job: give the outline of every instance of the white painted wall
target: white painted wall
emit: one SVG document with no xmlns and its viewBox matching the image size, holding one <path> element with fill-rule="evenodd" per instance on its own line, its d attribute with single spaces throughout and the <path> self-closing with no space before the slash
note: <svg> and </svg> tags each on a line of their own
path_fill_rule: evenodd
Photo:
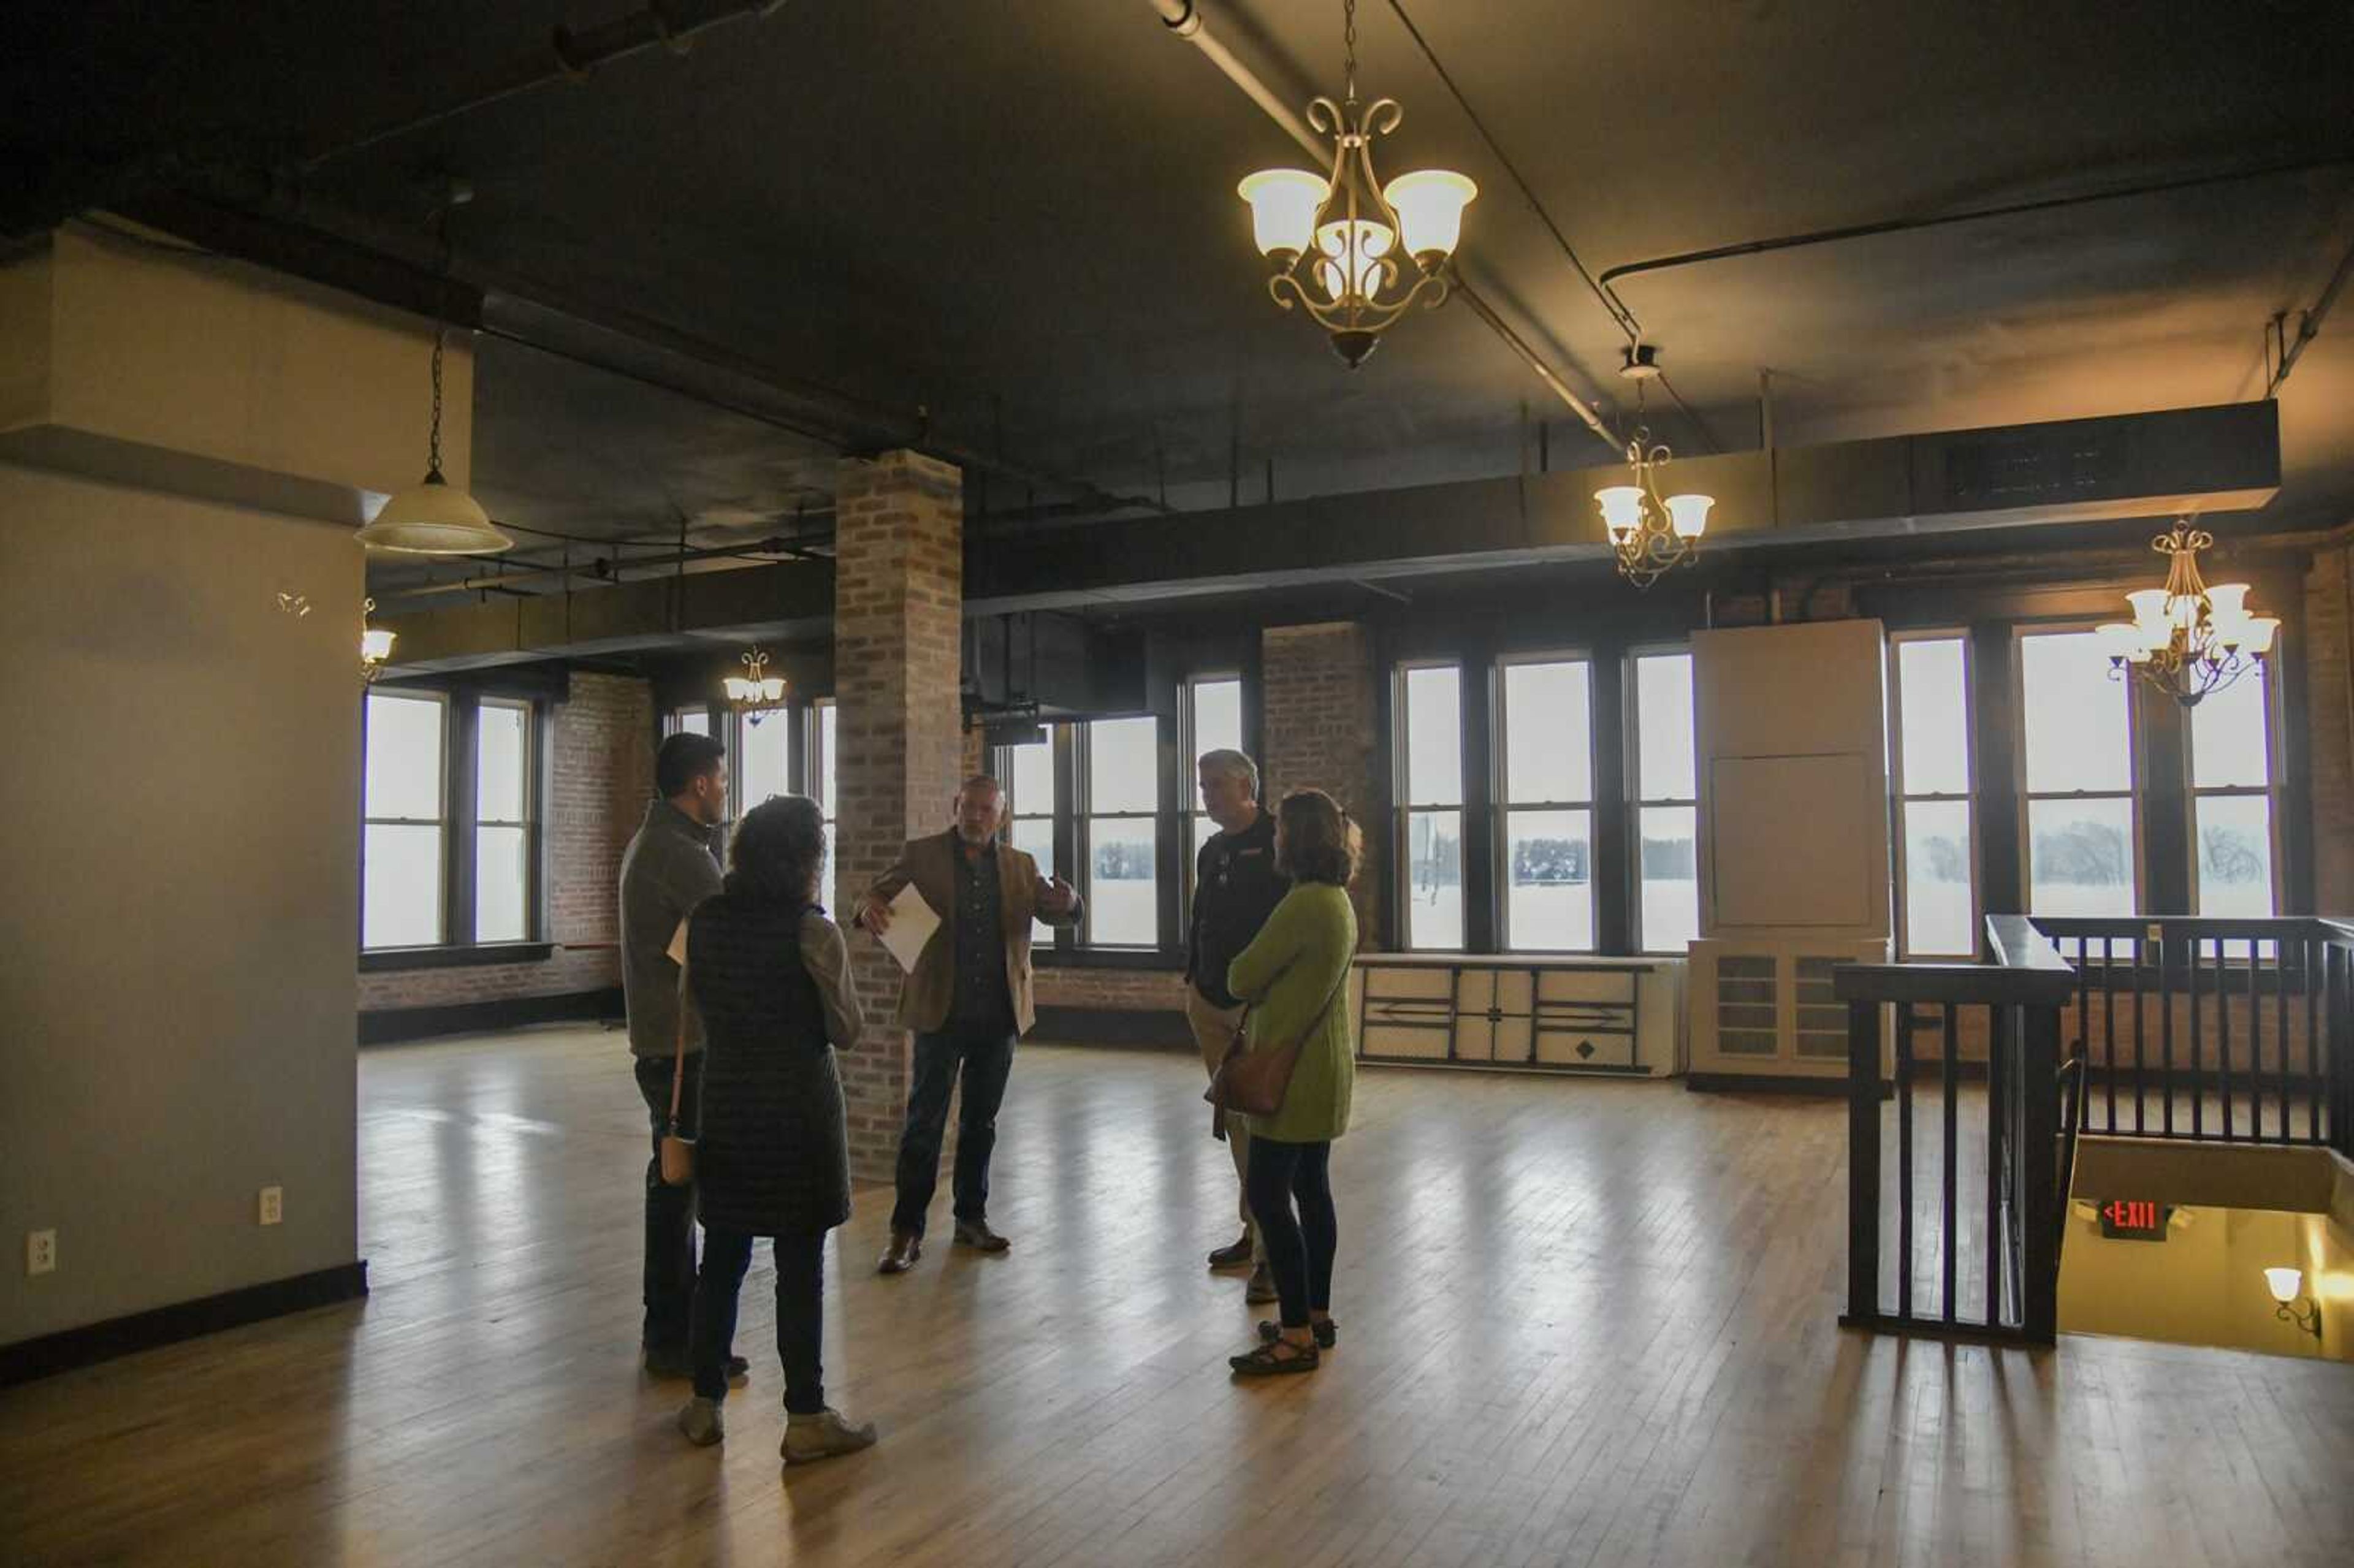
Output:
<svg viewBox="0 0 2354 1568">
<path fill-rule="evenodd" d="M 363 554 L 345 531 L 0 463 L 0 1343 L 351 1262 L 356 1255 L 355 1048 L 359 686 L 355 650 Z M 25 1272 L 26 1232 L 58 1229 L 60 1268 L 37 1279 Z M 258 1225 L 256 1194 L 265 1183 L 284 1187 L 284 1224 Z M 313 613 L 289 619 L 272 602 L 281 588 L 307 595 Z"/>
</svg>

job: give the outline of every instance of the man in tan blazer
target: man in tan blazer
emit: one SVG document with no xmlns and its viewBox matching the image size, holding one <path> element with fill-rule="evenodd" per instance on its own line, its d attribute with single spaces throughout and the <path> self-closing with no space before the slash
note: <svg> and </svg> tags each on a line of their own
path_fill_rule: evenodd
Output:
<svg viewBox="0 0 2354 1568">
<path fill-rule="evenodd" d="M 919 1256 L 952 1092 L 961 1073 L 963 1086 L 952 1187 L 956 1242 L 989 1253 L 1005 1253 L 1011 1243 L 987 1224 L 988 1168 L 1016 1039 L 1034 1022 L 1031 956 L 1033 920 L 1067 927 L 1080 918 L 1080 899 L 1067 882 L 1041 879 L 1034 857 L 999 841 L 1005 803 L 997 779 L 977 775 L 959 790 L 954 825 L 946 832 L 909 841 L 894 866 L 872 885 L 854 912 L 857 923 L 878 937 L 891 925 L 890 901 L 909 883 L 941 920 L 904 983 L 896 1020 L 915 1033 L 915 1067 L 896 1164 L 896 1197 L 890 1244 L 878 1266 L 884 1275 L 904 1273 Z"/>
</svg>

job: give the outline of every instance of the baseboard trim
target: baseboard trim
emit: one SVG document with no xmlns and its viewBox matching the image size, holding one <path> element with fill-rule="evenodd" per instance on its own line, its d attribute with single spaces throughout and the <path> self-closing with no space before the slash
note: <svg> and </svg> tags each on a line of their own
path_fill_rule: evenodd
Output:
<svg viewBox="0 0 2354 1568">
<path fill-rule="evenodd" d="M 1808 1076 L 1711 1072 L 1690 1072 L 1685 1078 L 1686 1088 L 1692 1092 L 1715 1092 L 1776 1094 L 1824 1097 L 1842 1097 L 1847 1094 L 1848 1081 L 1844 1076 Z"/>
<path fill-rule="evenodd" d="M 1193 1049 L 1196 1044 L 1184 1012 L 1172 1009 L 1123 1009 L 1050 1005 L 1036 1008 L 1036 1022 L 1029 1038 L 1043 1044 Z"/>
<path fill-rule="evenodd" d="M 618 986 L 593 991 L 364 1012 L 358 1013 L 357 1040 L 360 1045 L 392 1044 L 445 1035 L 498 1030 L 556 1022 L 619 1021 L 624 1016 L 622 992 Z"/>
<path fill-rule="evenodd" d="M 363 1260 L 83 1326 L 0 1347 L 0 1388 L 277 1317 L 366 1297 L 366 1262 Z"/>
</svg>

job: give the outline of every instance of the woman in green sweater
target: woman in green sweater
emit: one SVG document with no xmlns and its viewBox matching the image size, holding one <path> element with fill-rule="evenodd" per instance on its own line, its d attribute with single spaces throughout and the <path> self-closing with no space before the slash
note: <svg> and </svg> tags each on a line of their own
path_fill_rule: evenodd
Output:
<svg viewBox="0 0 2354 1568">
<path fill-rule="evenodd" d="M 1251 1118 L 1246 1194 L 1280 1297 L 1280 1322 L 1261 1322 L 1259 1346 L 1229 1361 L 1235 1372 L 1253 1376 L 1313 1371 L 1336 1335 L 1329 1308 L 1337 1230 L 1328 1173 L 1331 1141 L 1346 1130 L 1352 1098 L 1354 1051 L 1344 991 L 1357 936 L 1354 913 L 1346 891 L 1359 858 L 1360 834 L 1331 796 L 1312 789 L 1288 794 L 1276 810 L 1275 868 L 1293 885 L 1253 940 L 1230 964 L 1227 989 L 1250 1005 L 1247 1046 L 1255 1052 L 1302 1042 L 1295 1070 L 1278 1112 Z"/>
</svg>

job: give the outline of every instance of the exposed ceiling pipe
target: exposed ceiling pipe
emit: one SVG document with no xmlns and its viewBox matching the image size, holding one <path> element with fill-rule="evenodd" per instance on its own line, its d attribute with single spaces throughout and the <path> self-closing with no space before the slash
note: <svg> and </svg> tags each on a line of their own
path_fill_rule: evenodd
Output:
<svg viewBox="0 0 2354 1568">
<path fill-rule="evenodd" d="M 2323 322 L 2338 299 L 2354 271 L 2354 249 L 2349 249 L 2341 258 L 2332 276 L 2314 306 L 2301 313 L 2298 331 L 2283 350 L 2276 366 L 2269 379 L 2265 395 L 2273 397 L 2285 381 L 2307 345 L 2317 336 Z"/>
<path fill-rule="evenodd" d="M 378 592 L 375 597 L 385 601 L 494 589 L 513 590 L 520 583 L 576 577 L 599 584 L 623 581 L 625 573 L 651 569 L 683 573 L 695 564 L 734 560 L 768 564 L 781 560 L 822 559 L 810 546 L 832 542 L 831 528 L 804 538 L 770 538 L 733 546 L 663 549 L 659 555 L 599 556 L 581 567 L 561 566 L 513 570 Z M 831 513 L 809 515 L 829 517 Z"/>
<path fill-rule="evenodd" d="M 1146 0 L 1172 34 L 1191 43 L 1322 167 L 1329 164 L 1332 150 L 1280 96 L 1218 39 L 1207 25 L 1195 0 Z M 1575 393 L 1558 374 L 1546 366 L 1532 347 L 1495 312 L 1464 273 L 1459 254 L 1452 268 L 1453 291 L 1501 339 L 1617 457 L 1624 454 L 1625 445 L 1587 402 Z"/>
<path fill-rule="evenodd" d="M 1866 238 L 2073 207 L 2083 205 L 2182 191 L 2219 184 L 2238 183 L 2274 175 L 2341 166 L 2354 162 L 2354 157 L 2338 155 L 2258 166 L 1924 217 L 1884 220 L 1717 247 L 1622 264 L 1604 270 L 1599 281 L 1605 289 L 1620 278 L 1716 260 Z"/>
</svg>

